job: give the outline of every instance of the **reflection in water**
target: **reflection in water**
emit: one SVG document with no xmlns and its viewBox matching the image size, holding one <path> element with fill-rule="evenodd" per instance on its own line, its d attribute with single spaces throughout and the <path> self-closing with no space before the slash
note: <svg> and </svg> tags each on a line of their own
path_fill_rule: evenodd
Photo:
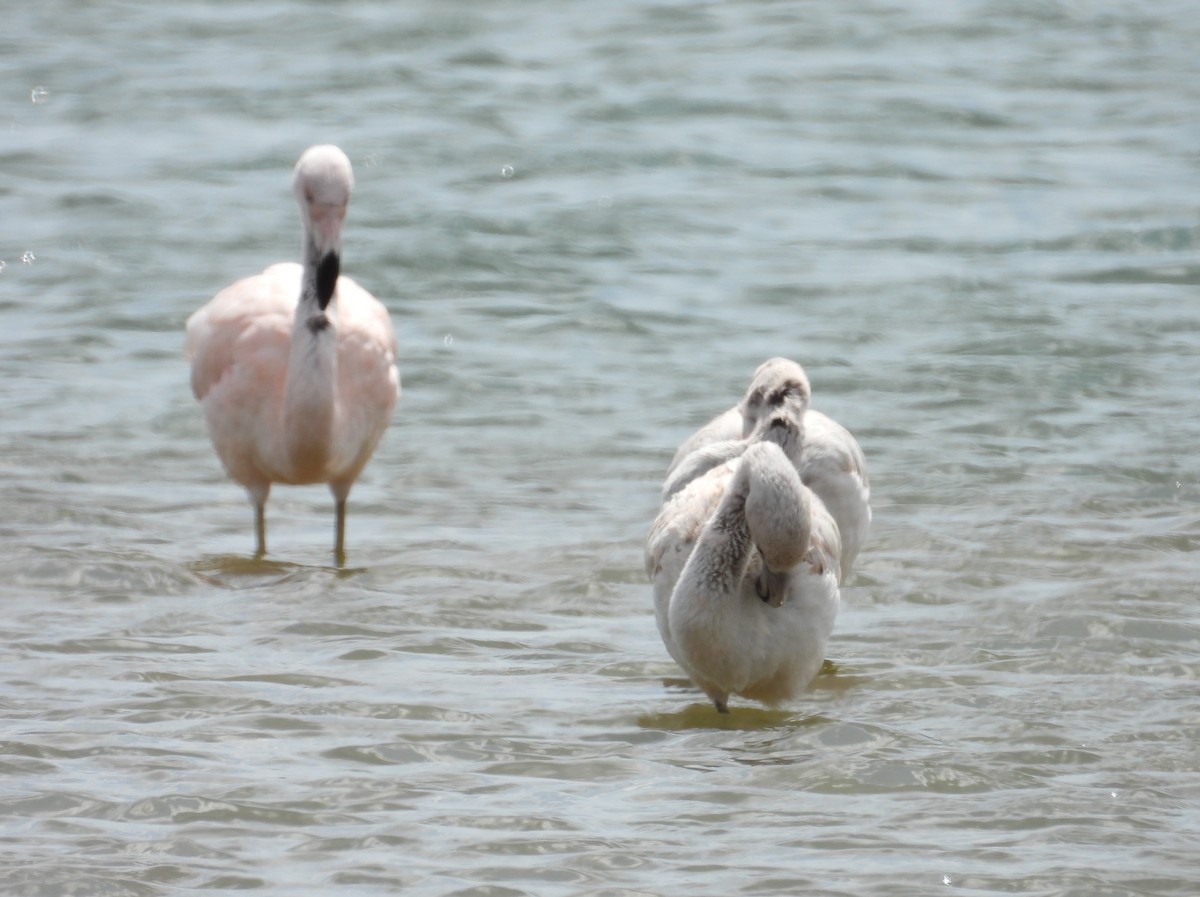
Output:
<svg viewBox="0 0 1200 897">
<path fill-rule="evenodd" d="M 251 555 L 222 554 L 206 556 L 187 564 L 187 568 L 201 580 L 215 587 L 237 591 L 273 587 L 306 580 L 318 572 L 334 577 L 348 579 L 366 572 L 364 567 L 358 569 L 329 565 L 300 564 Z"/>
<path fill-rule="evenodd" d="M 829 722 L 824 716 L 799 714 L 795 711 L 761 707 L 737 705 L 731 706 L 727 714 L 720 713 L 709 703 L 692 703 L 677 711 L 655 713 L 639 716 L 638 725 L 645 728 L 669 730 L 710 729 L 743 731 L 771 729 L 818 725 Z"/>
</svg>

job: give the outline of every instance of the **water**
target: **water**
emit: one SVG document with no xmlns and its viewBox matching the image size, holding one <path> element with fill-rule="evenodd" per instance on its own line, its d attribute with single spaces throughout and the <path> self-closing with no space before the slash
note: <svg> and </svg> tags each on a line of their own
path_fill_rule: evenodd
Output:
<svg viewBox="0 0 1200 897">
<path fill-rule="evenodd" d="M 3 690 L 0 891 L 12 895 L 220 893 L 464 895 L 1194 895 L 1200 878 L 1200 628 L 1196 615 L 1200 233 L 1195 200 L 1200 182 L 1200 27 L 1190 4 L 1069 3 L 527 3 L 44 3 L 9 9 L 0 32 L 0 497 Z M 664 468 L 681 438 L 737 397 L 757 362 L 780 353 L 804 362 L 819 406 L 855 431 L 871 462 L 876 528 L 847 587 L 827 669 L 810 696 L 779 712 L 740 704 L 721 719 L 684 683 L 656 635 L 640 551 Z M 298 252 L 289 168 L 307 144 L 337 141 L 357 166 L 343 266 L 389 304 L 399 331 L 405 392 L 393 426 L 350 498 L 347 569 L 331 566 L 332 505 L 324 488 L 277 488 L 268 507 L 269 559 L 252 562 L 251 508 L 215 462 L 180 352 L 185 317 L 226 283 Z"/>
</svg>

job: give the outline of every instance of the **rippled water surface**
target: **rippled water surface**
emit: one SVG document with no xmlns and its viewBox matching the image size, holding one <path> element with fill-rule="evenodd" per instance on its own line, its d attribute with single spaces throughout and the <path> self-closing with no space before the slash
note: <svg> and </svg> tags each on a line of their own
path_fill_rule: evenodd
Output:
<svg viewBox="0 0 1200 897">
<path fill-rule="evenodd" d="M 1200 382 L 1200 18 L 1190 3 L 522 2 L 77 4 L 48 0 L 8 10 L 0 30 L 0 578 L 2 674 L 0 892 L 17 895 L 147 895 L 244 890 L 275 894 L 554 895 L 1195 895 L 1200 878 L 1199 386 Z M 736 399 L 758 362 L 777 353 L 801 360 L 813 381 L 814 403 L 856 433 L 870 461 L 876 526 L 847 585 L 826 668 L 810 695 L 780 711 L 739 703 L 722 718 L 685 682 L 658 639 L 640 549 L 666 465 L 681 438 Z M 404 394 L 392 427 L 350 498 L 347 567 L 332 565 L 332 503 L 323 487 L 277 488 L 268 507 L 270 555 L 253 561 L 250 505 L 215 461 L 181 354 L 183 321 L 224 284 L 298 252 L 290 166 L 315 141 L 341 144 L 357 168 L 343 268 L 387 302 L 399 330 Z"/>
</svg>

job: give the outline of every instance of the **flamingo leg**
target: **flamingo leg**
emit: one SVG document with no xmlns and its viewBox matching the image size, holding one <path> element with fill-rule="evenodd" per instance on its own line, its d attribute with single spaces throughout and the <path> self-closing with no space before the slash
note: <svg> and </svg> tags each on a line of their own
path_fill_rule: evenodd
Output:
<svg viewBox="0 0 1200 897">
<path fill-rule="evenodd" d="M 256 552 L 256 557 L 261 558 L 266 554 L 265 533 L 265 501 L 260 501 L 256 500 L 254 504 L 255 518 Z"/>
<path fill-rule="evenodd" d="M 334 551 L 336 560 L 339 565 L 343 564 L 345 559 L 344 542 L 345 544 L 345 522 L 346 502 L 346 498 L 337 498 L 336 504 L 335 543 Z"/>
<path fill-rule="evenodd" d="M 270 483 L 254 483 L 245 486 L 249 498 L 254 508 L 254 516 L 256 547 L 255 558 L 260 559 L 266 554 L 265 521 L 265 506 L 270 493 Z"/>
</svg>

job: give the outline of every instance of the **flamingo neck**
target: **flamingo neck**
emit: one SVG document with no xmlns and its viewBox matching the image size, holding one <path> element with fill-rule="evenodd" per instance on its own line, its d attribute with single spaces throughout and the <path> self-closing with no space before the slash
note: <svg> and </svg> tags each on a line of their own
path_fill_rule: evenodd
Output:
<svg viewBox="0 0 1200 897">
<path fill-rule="evenodd" d="M 311 240 L 306 240 L 305 260 L 301 283 L 301 293 L 294 317 L 284 397 L 284 446 L 289 468 L 295 483 L 322 479 L 331 460 L 336 399 L 337 370 L 336 283 L 338 272 L 338 256 L 331 252 L 320 258 Z"/>
<path fill-rule="evenodd" d="M 701 671 L 706 678 L 729 690 L 745 684 L 748 660 L 743 647 L 752 642 L 759 612 L 740 599 L 752 551 L 750 532 L 745 519 L 744 464 L 730 483 L 716 511 L 703 528 L 671 594 L 668 618 L 674 655 L 689 673 Z"/>
<path fill-rule="evenodd" d="M 705 526 L 681 575 L 676 592 L 688 594 L 695 602 L 715 607 L 728 604 L 730 598 L 740 591 L 753 548 L 750 531 L 745 514 L 748 473 L 747 466 L 742 464 L 729 485 L 716 511 Z"/>
<path fill-rule="evenodd" d="M 697 603 L 730 609 L 736 606 L 734 599 L 747 594 L 747 572 L 756 549 L 767 564 L 776 565 L 777 571 L 790 570 L 801 562 L 807 552 L 811 535 L 811 510 L 806 493 L 785 451 L 768 444 L 751 446 L 745 453 L 717 509 L 702 531 L 678 583 Z"/>
</svg>

